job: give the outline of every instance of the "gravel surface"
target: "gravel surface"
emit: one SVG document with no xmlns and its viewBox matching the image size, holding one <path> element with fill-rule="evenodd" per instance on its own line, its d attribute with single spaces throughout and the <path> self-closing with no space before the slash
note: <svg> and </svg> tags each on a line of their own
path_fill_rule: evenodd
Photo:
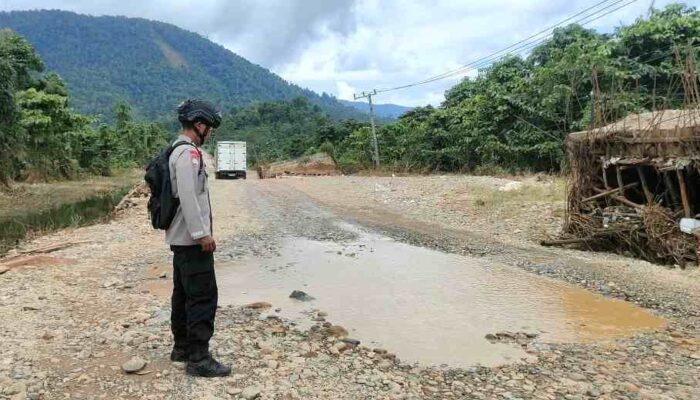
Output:
<svg viewBox="0 0 700 400">
<path fill-rule="evenodd" d="M 680 270 L 614 254 L 542 247 L 537 243 L 545 237 L 555 235 L 561 227 L 564 206 L 564 183 L 557 179 L 533 177 L 517 181 L 486 177 L 458 176 L 438 176 L 434 177 L 339 177 L 278 179 L 274 184 L 301 191 L 323 205 L 352 220 L 400 240 L 449 252 L 485 257 L 519 267 L 538 274 L 554 277 L 604 294 L 633 302 L 669 315 L 677 316 L 690 325 L 699 325 L 700 318 L 700 269 Z M 491 199 L 492 208 L 472 204 L 483 198 Z M 502 190 L 517 183 L 514 189 Z"/>
<path fill-rule="evenodd" d="M 336 177 L 212 182 L 218 262 L 276 254 L 281 238 L 292 236 L 340 242 L 353 240 L 354 235 L 337 222 L 356 222 L 402 240 L 447 251 L 469 254 L 508 263 L 637 302 L 668 318 L 667 328 L 605 343 L 543 343 L 537 340 L 521 342 L 532 358 L 500 367 L 440 368 L 406 364 L 389 349 L 373 349 L 344 336 L 348 330 L 332 325 L 332 316 L 315 315 L 311 329 L 301 329 L 285 320 L 260 316 L 268 304 L 238 305 L 219 309 L 212 352 L 235 370 L 230 378 L 196 379 L 185 376 L 182 364 L 170 363 L 169 301 L 166 292 L 156 290 L 170 278 L 170 255 L 159 232 L 152 232 L 145 217 L 144 199 L 133 199 L 134 204 L 109 223 L 58 232 L 25 244 L 26 249 L 65 241 L 86 242 L 16 265 L 0 276 L 0 398 L 29 399 L 436 399 L 696 399 L 700 380 L 700 339 L 697 314 L 699 292 L 697 271 L 670 270 L 621 257 L 537 247 L 526 232 L 550 231 L 556 227 L 557 204 L 548 206 L 550 215 L 528 211 L 529 203 L 512 217 L 484 216 L 488 222 L 472 228 L 469 221 L 481 220 L 477 211 L 462 212 L 458 204 L 447 200 L 456 193 L 469 193 L 471 183 L 478 194 L 467 202 L 492 198 L 503 202 L 485 212 L 506 208 L 511 200 L 501 200 L 482 190 L 484 185 L 497 189 L 511 183 L 491 178 L 439 177 L 405 178 Z M 521 226 L 522 231 L 509 236 L 510 224 Z M 125 363 L 135 372 L 126 374 Z M 490 222 L 510 220 L 501 225 Z"/>
</svg>

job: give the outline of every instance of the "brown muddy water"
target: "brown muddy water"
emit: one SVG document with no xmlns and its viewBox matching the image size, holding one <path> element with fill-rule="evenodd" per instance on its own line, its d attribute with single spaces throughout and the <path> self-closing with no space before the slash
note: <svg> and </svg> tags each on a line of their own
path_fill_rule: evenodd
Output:
<svg viewBox="0 0 700 400">
<path fill-rule="evenodd" d="M 278 256 L 267 258 L 249 258 L 217 264 L 220 304 L 240 305 L 260 301 L 272 303 L 274 308 L 281 308 L 279 315 L 294 320 L 302 326 L 311 325 L 309 313 L 318 309 L 328 313 L 327 319 L 348 329 L 351 337 L 361 340 L 364 345 L 384 348 L 406 361 L 430 365 L 447 365 L 461 367 L 476 365 L 494 366 L 528 357 L 525 351 L 516 344 L 491 343 L 485 339 L 485 334 L 505 331 L 537 333 L 540 343 L 602 341 L 631 335 L 642 330 L 658 329 L 664 325 L 663 320 L 630 303 L 607 298 L 570 285 L 481 259 L 443 253 L 398 242 L 383 236 L 362 233 L 355 243 L 322 242 L 290 237 L 282 243 Z M 303 290 L 316 299 L 310 302 L 301 302 L 288 297 L 293 290 Z"/>
</svg>

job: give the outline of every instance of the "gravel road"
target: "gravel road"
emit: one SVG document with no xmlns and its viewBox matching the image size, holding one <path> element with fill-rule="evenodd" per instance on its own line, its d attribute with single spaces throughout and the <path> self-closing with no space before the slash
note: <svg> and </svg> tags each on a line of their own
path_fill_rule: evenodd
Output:
<svg viewBox="0 0 700 400">
<path fill-rule="evenodd" d="M 136 198 L 109 223 L 52 233 L 22 245 L 22 250 L 71 241 L 76 245 L 44 255 L 24 258 L 0 274 L 0 389 L 0 398 L 19 399 L 410 399 L 697 399 L 700 385 L 700 281 L 697 270 L 670 269 L 617 256 L 570 250 L 539 248 L 537 238 L 556 230 L 561 206 L 557 204 L 555 182 L 532 180 L 523 188 L 508 181 L 481 177 L 420 177 L 414 178 L 322 177 L 211 182 L 218 266 L 280 256 L 283 239 L 291 237 L 344 244 L 357 240 L 357 231 L 344 226 L 348 223 L 405 243 L 478 258 L 484 262 L 506 264 L 536 274 L 575 284 L 588 290 L 639 304 L 666 321 L 664 327 L 613 340 L 585 342 L 549 342 L 517 335 L 494 336 L 494 340 L 514 341 L 529 357 L 494 367 L 462 367 L 409 364 L 389 346 L 380 349 L 351 339 L 352 327 L 333 325 L 333 315 L 315 311 L 305 327 L 274 315 L 275 304 L 231 304 L 219 309 L 212 352 L 234 367 L 234 375 L 224 379 L 194 379 L 186 376 L 181 365 L 168 361 L 170 345 L 168 288 L 170 256 L 160 233 L 151 231 L 145 217 L 145 198 Z M 134 374 L 124 373 L 122 365 L 135 356 L 146 366 Z M 499 189 L 507 185 L 516 193 L 498 196 Z M 517 197 L 520 190 L 537 195 Z M 513 195 L 517 200 L 517 210 L 512 210 Z"/>
</svg>

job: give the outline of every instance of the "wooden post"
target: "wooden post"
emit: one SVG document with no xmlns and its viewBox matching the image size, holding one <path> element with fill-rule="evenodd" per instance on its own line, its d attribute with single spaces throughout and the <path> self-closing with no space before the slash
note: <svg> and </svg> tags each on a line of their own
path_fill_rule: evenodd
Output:
<svg viewBox="0 0 700 400">
<path fill-rule="evenodd" d="M 611 188 L 608 181 L 607 176 L 607 168 L 604 167 L 606 166 L 602 166 L 602 175 L 604 186 L 606 190 L 610 190 Z"/>
<path fill-rule="evenodd" d="M 650 205 L 653 203 L 654 199 L 653 195 L 650 190 L 643 170 L 642 167 L 638 166 L 636 168 L 640 179 L 645 196 L 648 204 Z"/>
<path fill-rule="evenodd" d="M 620 195 L 624 196 L 624 185 L 622 177 L 621 168 L 618 166 L 616 166 L 616 174 L 617 178 L 618 188 L 620 188 Z"/>
<path fill-rule="evenodd" d="M 686 218 L 691 218 L 692 216 L 691 209 L 689 201 L 687 194 L 687 189 L 682 169 L 677 169 L 676 171 L 679 183 L 681 197 L 683 208 Z"/>
<path fill-rule="evenodd" d="M 669 192 L 673 204 L 672 205 L 673 208 L 678 208 L 679 206 L 679 197 L 674 184 L 673 183 L 668 173 L 669 172 L 664 171 L 663 174 L 664 183 L 668 192 Z"/>
</svg>

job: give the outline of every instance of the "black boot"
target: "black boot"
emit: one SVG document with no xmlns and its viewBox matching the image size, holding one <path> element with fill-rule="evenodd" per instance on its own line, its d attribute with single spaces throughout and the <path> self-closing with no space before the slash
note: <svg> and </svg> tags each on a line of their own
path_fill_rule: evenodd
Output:
<svg viewBox="0 0 700 400">
<path fill-rule="evenodd" d="M 170 356 L 170 360 L 174 362 L 187 362 L 189 356 L 188 352 L 185 348 L 174 346 Z"/>
<path fill-rule="evenodd" d="M 202 377 L 221 377 L 230 375 L 231 371 L 231 368 L 220 363 L 210 356 L 208 356 L 198 361 L 188 361 L 186 367 L 186 372 L 188 375 Z"/>
</svg>

